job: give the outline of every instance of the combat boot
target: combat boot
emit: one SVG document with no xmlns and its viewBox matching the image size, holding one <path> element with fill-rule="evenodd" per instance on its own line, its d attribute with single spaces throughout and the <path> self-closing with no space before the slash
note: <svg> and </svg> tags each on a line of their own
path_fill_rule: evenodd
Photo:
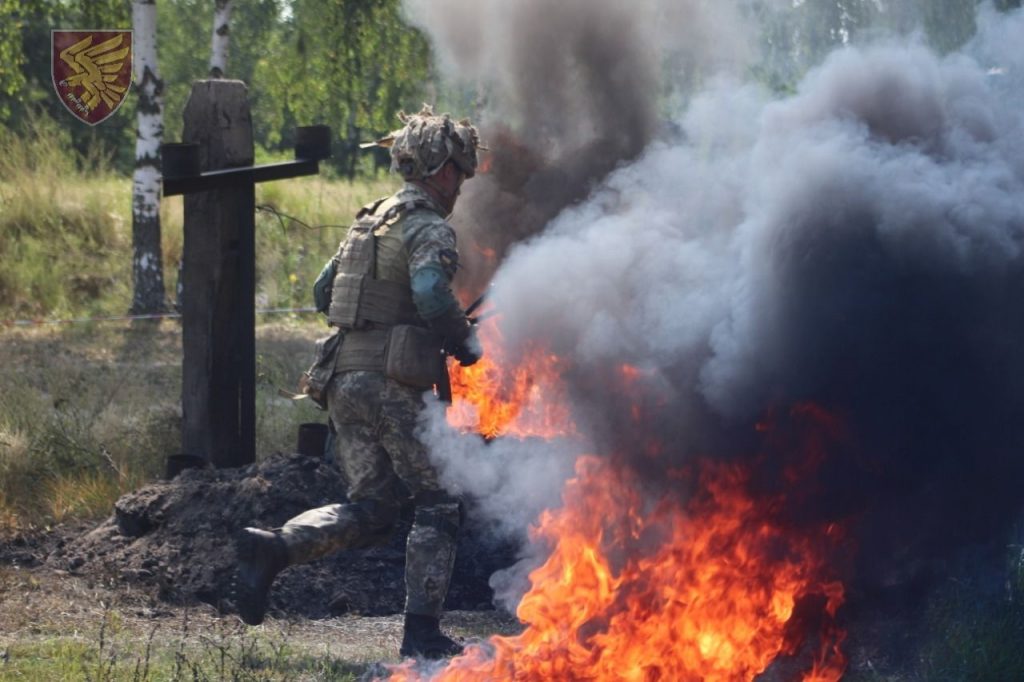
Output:
<svg viewBox="0 0 1024 682">
<path fill-rule="evenodd" d="M 437 659 L 455 656 L 463 652 L 463 646 L 442 633 L 439 626 L 439 621 L 437 617 L 407 613 L 405 617 L 403 641 L 400 650 L 400 655 L 404 657 L 416 657 L 428 659 Z"/>
<path fill-rule="evenodd" d="M 263 622 L 271 585 L 276 575 L 288 566 L 287 546 L 278 534 L 254 528 L 245 528 L 236 537 L 237 570 L 234 588 L 235 603 L 242 620 L 249 625 L 257 625 Z"/>
</svg>

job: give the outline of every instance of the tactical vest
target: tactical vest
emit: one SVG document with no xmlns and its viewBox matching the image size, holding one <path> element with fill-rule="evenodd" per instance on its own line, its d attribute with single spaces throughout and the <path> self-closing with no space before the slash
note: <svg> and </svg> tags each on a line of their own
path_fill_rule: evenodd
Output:
<svg viewBox="0 0 1024 682">
<path fill-rule="evenodd" d="M 335 363 L 336 371 L 364 370 L 381 371 L 404 383 L 425 387 L 436 383 L 443 364 L 440 360 L 441 339 L 431 333 L 417 311 L 412 299 L 408 263 L 400 221 L 408 212 L 418 209 L 436 210 L 431 202 L 421 199 L 389 204 L 390 199 L 383 199 L 362 208 L 335 258 L 337 262 L 327 322 L 345 332 Z"/>
</svg>

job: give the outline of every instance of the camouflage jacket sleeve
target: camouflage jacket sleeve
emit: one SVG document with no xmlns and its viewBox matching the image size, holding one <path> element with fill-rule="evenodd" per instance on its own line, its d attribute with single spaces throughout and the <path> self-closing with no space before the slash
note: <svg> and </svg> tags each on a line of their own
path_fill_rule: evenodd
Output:
<svg viewBox="0 0 1024 682">
<path fill-rule="evenodd" d="M 408 264 L 414 302 L 421 316 L 429 323 L 442 317 L 465 317 L 451 289 L 451 281 L 458 267 L 455 232 L 451 225 L 435 214 L 427 210 L 418 210 L 409 215 L 403 231 L 403 238 L 408 257 Z"/>
</svg>

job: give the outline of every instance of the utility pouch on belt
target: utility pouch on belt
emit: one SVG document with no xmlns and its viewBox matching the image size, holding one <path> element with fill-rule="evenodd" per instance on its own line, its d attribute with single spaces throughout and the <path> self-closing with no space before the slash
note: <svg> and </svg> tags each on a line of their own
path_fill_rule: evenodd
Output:
<svg viewBox="0 0 1024 682">
<path fill-rule="evenodd" d="M 300 383 L 303 391 L 322 409 L 326 409 L 326 397 L 325 390 L 335 372 L 335 362 L 337 352 L 344 338 L 344 332 L 339 331 L 330 336 L 316 340 L 314 362 L 304 374 Z"/>
<path fill-rule="evenodd" d="M 407 325 L 397 325 L 391 328 L 385 356 L 385 375 L 401 383 L 419 388 L 429 388 L 440 381 L 440 368 L 441 338 L 429 330 L 422 327 Z"/>
</svg>

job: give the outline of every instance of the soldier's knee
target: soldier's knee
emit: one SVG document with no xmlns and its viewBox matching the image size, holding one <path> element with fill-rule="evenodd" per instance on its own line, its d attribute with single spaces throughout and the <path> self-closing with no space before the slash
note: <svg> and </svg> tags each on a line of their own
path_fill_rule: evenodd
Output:
<svg viewBox="0 0 1024 682">
<path fill-rule="evenodd" d="M 364 499 L 352 503 L 352 508 L 361 529 L 366 535 L 376 535 L 389 533 L 397 521 L 399 514 L 399 508 L 395 504 L 373 499 Z"/>
<path fill-rule="evenodd" d="M 416 507 L 414 525 L 431 528 L 448 537 L 454 539 L 463 520 L 463 508 L 461 503 L 458 499 L 442 491 L 429 491 L 418 493 L 415 498 Z"/>
</svg>

